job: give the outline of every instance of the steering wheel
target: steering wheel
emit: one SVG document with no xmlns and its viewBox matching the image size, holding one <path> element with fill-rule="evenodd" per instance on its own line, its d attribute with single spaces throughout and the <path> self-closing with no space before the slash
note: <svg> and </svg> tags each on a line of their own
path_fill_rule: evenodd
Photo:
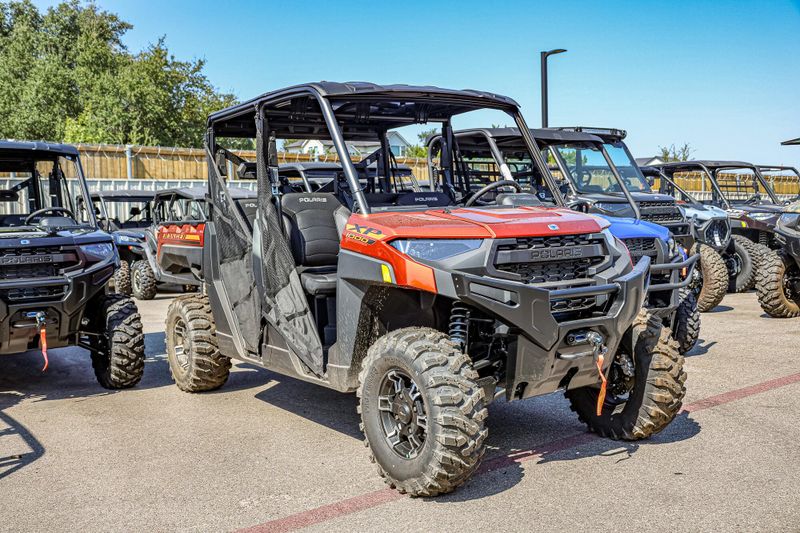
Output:
<svg viewBox="0 0 800 533">
<path fill-rule="evenodd" d="M 498 188 L 505 187 L 511 187 L 515 189 L 517 193 L 522 192 L 522 188 L 516 181 L 510 180 L 501 180 L 489 184 L 477 191 L 465 202 L 464 207 L 470 207 L 483 196 L 489 192 Z"/>
<path fill-rule="evenodd" d="M 75 221 L 75 217 L 72 211 L 67 208 L 61 207 L 47 207 L 35 211 L 31 213 L 25 218 L 24 223 L 26 226 L 30 223 L 32 219 L 45 213 L 62 213 L 66 215 Z"/>
</svg>

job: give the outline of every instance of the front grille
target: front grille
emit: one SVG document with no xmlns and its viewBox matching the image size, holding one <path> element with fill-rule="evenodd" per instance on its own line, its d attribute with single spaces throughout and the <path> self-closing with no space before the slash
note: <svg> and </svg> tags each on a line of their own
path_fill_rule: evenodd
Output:
<svg viewBox="0 0 800 533">
<path fill-rule="evenodd" d="M 555 300 L 551 301 L 551 310 L 555 313 L 559 313 L 584 310 L 594 307 L 596 303 L 596 298 L 592 296 L 593 297 L 581 297 L 566 299 Z"/>
<path fill-rule="evenodd" d="M 675 224 L 684 222 L 683 215 L 674 201 L 643 201 L 639 203 L 639 209 L 642 220 L 661 225 Z"/>
<path fill-rule="evenodd" d="M 0 298 L 7 302 L 12 303 L 45 300 L 51 300 L 60 298 L 64 296 L 66 290 L 66 286 L 44 286 L 40 287 L 17 288 L 7 289 L 0 290 Z"/>
<path fill-rule="evenodd" d="M 588 270 L 604 261 L 604 239 L 590 235 L 566 235 L 546 237 L 529 237 L 517 238 L 513 242 L 499 244 L 495 258 L 495 268 L 500 271 L 516 275 L 522 282 L 532 284 L 567 282 L 584 279 L 589 276 Z M 541 259 L 535 260 L 523 259 L 543 251 L 553 254 L 551 259 Z M 499 260 L 502 256 L 509 259 Z"/>
<path fill-rule="evenodd" d="M 63 249 L 57 246 L 24 248 L 8 248 L 0 250 L 0 280 L 27 279 L 34 279 L 54 277 L 60 275 L 65 270 L 76 266 L 80 263 L 75 250 Z"/>
<path fill-rule="evenodd" d="M 658 254 L 655 238 L 629 238 L 623 240 L 634 262 L 638 261 L 641 257 L 646 256 L 656 258 Z"/>
</svg>

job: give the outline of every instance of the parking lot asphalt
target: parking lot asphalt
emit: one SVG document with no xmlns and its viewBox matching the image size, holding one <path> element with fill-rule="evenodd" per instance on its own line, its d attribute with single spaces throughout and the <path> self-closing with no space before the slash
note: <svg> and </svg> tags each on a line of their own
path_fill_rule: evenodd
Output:
<svg viewBox="0 0 800 533">
<path fill-rule="evenodd" d="M 359 431 L 356 398 L 238 363 L 224 389 L 200 395 L 184 394 L 172 384 L 165 355 L 163 323 L 171 295 L 139 303 L 145 325 L 148 356 L 144 380 L 136 389 L 109 393 L 96 385 L 87 353 L 80 349 L 51 350 L 49 370 L 42 374 L 39 353 L 0 357 L 0 531 L 168 531 L 230 531 L 245 528 L 255 531 L 388 531 L 502 530 L 515 531 L 771 531 L 800 529 L 800 401 L 800 320 L 767 319 L 752 294 L 727 295 L 721 307 L 702 316 L 701 342 L 686 359 L 688 390 L 683 412 L 666 430 L 649 441 L 626 443 L 598 438 L 586 432 L 560 394 L 514 403 L 497 402 L 490 407 L 488 450 L 481 472 L 455 493 L 434 499 L 410 499 L 386 488 L 368 459 Z"/>
</svg>

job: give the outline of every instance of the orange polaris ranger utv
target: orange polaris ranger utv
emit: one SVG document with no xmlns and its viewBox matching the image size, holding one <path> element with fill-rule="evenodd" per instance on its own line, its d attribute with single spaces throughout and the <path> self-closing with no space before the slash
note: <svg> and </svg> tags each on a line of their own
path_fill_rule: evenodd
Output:
<svg viewBox="0 0 800 533">
<path fill-rule="evenodd" d="M 475 192 L 458 190 L 456 176 L 464 171 L 453 134 L 453 118 L 477 110 L 503 111 L 520 129 L 535 166 L 531 179 L 550 187 L 555 186 L 514 100 L 485 92 L 408 86 L 321 82 L 277 90 L 210 116 L 207 137 L 210 201 L 202 263 L 208 295 L 185 295 L 174 300 L 167 317 L 167 350 L 173 378 L 181 389 L 194 392 L 218 388 L 227 380 L 232 358 L 345 392 L 357 392 L 365 441 L 388 484 L 404 493 L 427 496 L 448 492 L 462 484 L 475 471 L 485 450 L 487 404 L 497 397 L 518 400 L 563 390 L 580 418 L 595 432 L 613 438 L 640 439 L 660 431 L 676 416 L 685 392 L 683 362 L 667 329 L 641 309 L 647 286 L 648 257 L 633 265 L 626 247 L 609 233 L 606 220 L 564 209 L 559 196 L 543 207 L 515 206 L 517 183 L 498 180 Z M 419 124 L 436 125 L 442 136 L 443 192 L 401 192 L 392 171 L 390 129 Z M 317 192 L 283 192 L 279 178 L 276 143 L 285 138 L 330 141 L 342 163 L 342 173 Z M 232 157 L 224 148 L 226 138 L 254 138 L 257 145 L 258 208 L 251 228 L 229 194 L 225 175 Z M 379 149 L 360 162 L 351 162 L 352 147 L 371 143 Z M 364 171 L 377 158 L 378 173 Z"/>
</svg>

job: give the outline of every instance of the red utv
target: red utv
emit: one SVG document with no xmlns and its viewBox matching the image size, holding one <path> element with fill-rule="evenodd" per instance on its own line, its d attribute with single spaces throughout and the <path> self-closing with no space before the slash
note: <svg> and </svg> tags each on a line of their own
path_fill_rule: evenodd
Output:
<svg viewBox="0 0 800 533">
<path fill-rule="evenodd" d="M 357 392 L 363 432 L 373 460 L 389 485 L 411 495 L 430 496 L 454 490 L 474 473 L 485 451 L 487 404 L 499 397 L 514 401 L 563 390 L 580 418 L 593 430 L 610 438 L 641 439 L 664 429 L 677 414 L 685 392 L 683 360 L 666 326 L 640 309 L 647 290 L 649 256 L 634 264 L 624 244 L 611 235 L 604 220 L 566 209 L 559 194 L 540 207 L 506 205 L 504 199 L 519 193 L 493 194 L 517 183 L 501 180 L 464 195 L 454 187 L 461 168 L 452 120 L 472 111 L 495 110 L 519 126 L 533 162 L 530 180 L 556 187 L 514 100 L 486 92 L 394 85 L 321 82 L 278 90 L 212 115 L 208 122 L 209 214 L 205 227 L 202 270 L 207 292 L 176 297 L 167 316 L 167 348 L 172 377 L 183 391 L 198 392 L 223 386 L 234 358 L 343 392 Z M 443 191 L 405 192 L 392 170 L 388 130 L 422 124 L 441 128 Z M 283 192 L 277 162 L 277 141 L 287 138 L 333 140 L 343 170 L 330 184 L 330 192 Z M 233 200 L 224 174 L 233 155 L 223 147 L 230 137 L 256 140 L 257 211 L 251 225 Z M 351 162 L 347 142 L 377 143 L 377 171 L 371 176 L 358 171 L 369 161 Z"/>
</svg>

